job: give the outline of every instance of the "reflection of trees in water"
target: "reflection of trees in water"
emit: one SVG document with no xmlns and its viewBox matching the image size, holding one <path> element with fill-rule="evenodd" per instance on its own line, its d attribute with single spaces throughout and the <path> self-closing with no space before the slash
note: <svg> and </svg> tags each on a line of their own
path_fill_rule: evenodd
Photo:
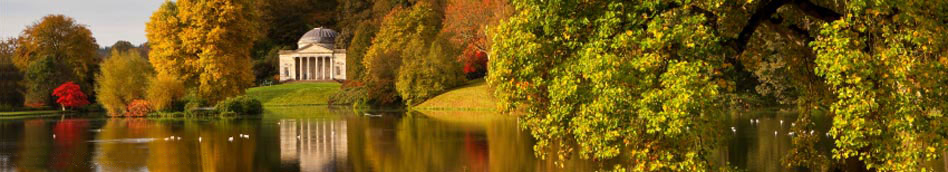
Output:
<svg viewBox="0 0 948 172">
<path fill-rule="evenodd" d="M 137 138 L 147 138 L 146 127 L 150 121 L 138 118 L 130 118 L 128 119 L 108 119 L 105 125 L 101 128 L 101 132 L 98 134 L 97 139 L 103 141 L 96 144 L 97 146 L 95 157 L 99 170 L 108 171 L 133 171 L 140 170 L 146 163 L 146 159 L 149 150 L 140 143 L 132 143 L 119 141 L 122 139 Z"/>
<path fill-rule="evenodd" d="M 53 162 L 52 167 L 58 171 L 88 171 L 89 153 L 89 143 L 85 141 L 88 137 L 88 132 L 89 124 L 87 120 L 75 119 L 67 119 L 57 122 L 52 132 L 57 136 L 54 141 L 55 145 L 52 158 Z"/>
<path fill-rule="evenodd" d="M 32 120 L 24 121 L 24 127 L 23 136 L 19 143 L 20 147 L 17 153 L 17 161 L 16 165 L 19 171 L 41 171 L 46 168 L 47 163 L 49 159 L 50 147 L 50 139 L 52 139 L 51 132 L 50 132 L 46 121 L 41 119 L 36 119 Z"/>
</svg>

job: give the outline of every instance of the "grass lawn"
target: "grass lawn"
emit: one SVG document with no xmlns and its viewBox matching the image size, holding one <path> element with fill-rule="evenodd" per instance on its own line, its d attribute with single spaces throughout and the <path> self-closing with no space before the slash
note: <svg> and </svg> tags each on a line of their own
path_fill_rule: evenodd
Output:
<svg viewBox="0 0 948 172">
<path fill-rule="evenodd" d="M 55 110 L 34 110 L 32 111 L 24 111 L 4 112 L 0 112 L 0 120 L 25 119 L 27 118 L 44 117 L 58 115 L 60 115 L 61 111 Z"/>
<path fill-rule="evenodd" d="M 483 79 L 469 81 L 466 85 L 449 91 L 430 99 L 412 108 L 419 110 L 439 110 L 462 111 L 496 111 L 496 104 L 498 100 L 493 96 L 493 89 L 489 87 Z"/>
<path fill-rule="evenodd" d="M 278 106 L 301 105 L 326 105 L 329 97 L 339 91 L 341 84 L 334 82 L 296 82 L 294 83 L 289 83 L 269 86 L 249 88 L 246 92 L 247 95 L 261 101 L 264 106 Z"/>
</svg>

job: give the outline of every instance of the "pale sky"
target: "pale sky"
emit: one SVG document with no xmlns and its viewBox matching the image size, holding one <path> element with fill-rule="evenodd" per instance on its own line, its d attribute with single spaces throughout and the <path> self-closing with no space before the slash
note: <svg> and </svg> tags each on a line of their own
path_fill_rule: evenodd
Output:
<svg viewBox="0 0 948 172">
<path fill-rule="evenodd" d="M 126 40 L 136 45 L 146 42 L 145 33 L 145 23 L 149 20 L 150 16 L 165 0 L 0 0 L 0 38 L 16 37 L 29 25 L 50 14 L 61 14 L 73 18 L 78 23 L 84 25 L 91 30 L 100 47 L 110 46 L 119 40 Z"/>
</svg>

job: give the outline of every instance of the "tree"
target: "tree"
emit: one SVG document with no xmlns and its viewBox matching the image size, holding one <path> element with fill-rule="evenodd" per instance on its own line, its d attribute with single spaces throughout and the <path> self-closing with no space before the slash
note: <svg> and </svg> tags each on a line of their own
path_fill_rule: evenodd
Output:
<svg viewBox="0 0 948 172">
<path fill-rule="evenodd" d="M 50 96 L 57 83 L 69 82 L 68 78 L 72 78 L 70 73 L 64 62 L 56 60 L 52 57 L 45 57 L 31 63 L 24 72 L 25 79 L 23 83 L 26 88 L 26 92 L 24 96 L 24 105 L 36 108 L 52 104 L 55 100 Z"/>
<path fill-rule="evenodd" d="M 719 140 L 708 135 L 718 135 L 726 98 L 734 95 L 747 86 L 757 86 L 759 94 L 774 95 L 780 103 L 797 105 L 800 115 L 792 129 L 797 132 L 787 165 L 819 168 L 860 165 L 869 170 L 890 171 L 921 171 L 920 163 L 938 156 L 936 152 L 945 150 L 946 124 L 941 112 L 945 107 L 946 80 L 942 76 L 946 72 L 943 48 L 946 24 L 936 19 L 945 19 L 948 3 L 927 1 L 784 1 L 673 1 L 651 2 L 551 1 L 518 0 L 513 2 L 519 12 L 499 26 L 491 44 L 488 82 L 495 87 L 505 109 L 521 108 L 525 111 L 524 124 L 538 140 L 536 148 L 542 157 L 555 146 L 561 155 L 576 149 L 581 157 L 602 160 L 621 158 L 635 171 L 690 171 L 715 169 L 708 159 L 710 146 Z M 826 109 L 834 119 L 830 133 L 835 140 L 834 163 L 811 147 L 822 137 L 804 132 L 814 130 L 813 115 L 821 115 L 819 109 Z M 836 102 L 826 107 L 824 102 Z"/>
<path fill-rule="evenodd" d="M 125 52 L 136 47 L 129 42 L 124 40 L 119 40 L 110 47 L 109 47 L 111 50 L 111 52 Z"/>
<path fill-rule="evenodd" d="M 15 105 L 23 103 L 23 97 L 19 83 L 23 79 L 22 74 L 13 63 L 13 55 L 17 45 L 16 46 L 17 40 L 15 38 L 11 38 L 0 41 L 0 88 L 5 88 L 0 90 L 0 104 L 9 105 Z"/>
<path fill-rule="evenodd" d="M 61 15 L 49 15 L 44 17 L 38 22 L 27 27 L 18 38 L 13 60 L 14 65 L 21 71 L 29 73 L 31 68 L 34 75 L 42 75 L 47 76 L 46 80 L 27 78 L 30 82 L 23 82 L 27 88 L 27 101 L 45 99 L 42 97 L 48 97 L 51 88 L 66 81 L 74 81 L 78 84 L 85 86 L 91 85 L 91 75 L 98 61 L 96 51 L 98 47 L 91 33 L 88 29 L 71 18 Z M 33 63 L 41 61 L 48 58 L 50 64 L 55 64 L 55 68 L 39 69 L 43 66 L 48 67 L 54 67 L 45 63 L 32 69 Z M 54 75 L 50 73 L 35 73 L 38 72 L 63 72 Z M 46 104 L 53 103 L 47 99 L 40 102 Z M 36 90 L 40 88 L 48 90 Z"/>
<path fill-rule="evenodd" d="M 183 0 L 176 2 L 166 2 L 152 15 L 151 20 L 147 23 L 146 30 L 152 50 L 149 55 L 159 77 L 168 77 L 181 79 L 189 86 L 194 86 L 200 96 L 205 97 L 212 102 L 241 94 L 248 87 L 252 86 L 254 80 L 250 55 L 253 44 L 260 35 L 259 13 L 254 7 L 253 1 L 245 0 L 234 0 L 211 2 Z"/>
<path fill-rule="evenodd" d="M 66 82 L 58 87 L 54 90 L 52 95 L 59 97 L 56 102 L 60 104 L 64 112 L 66 108 L 75 108 L 84 106 L 90 103 L 89 102 L 86 96 L 80 88 L 80 86 L 72 82 Z"/>
<path fill-rule="evenodd" d="M 487 38 L 488 28 L 496 26 L 500 20 L 510 16 L 512 12 L 510 5 L 504 0 L 449 0 L 445 10 L 444 32 L 448 32 L 453 34 L 451 41 L 458 46 L 464 48 L 463 53 L 458 56 L 457 60 L 464 64 L 464 71 L 470 79 L 482 77 L 486 74 L 487 53 L 489 50 L 489 39 Z"/>
<path fill-rule="evenodd" d="M 406 105 L 413 105 L 421 103 L 428 99 L 463 83 L 464 79 L 460 65 L 455 60 L 459 51 L 451 45 L 445 38 L 440 37 L 430 41 L 421 39 L 411 40 L 408 44 L 402 64 L 398 71 L 398 77 L 395 83 L 396 89 Z"/>
<path fill-rule="evenodd" d="M 120 116 L 125 114 L 127 105 L 134 100 L 145 98 L 147 88 L 149 87 L 149 78 L 154 75 L 154 71 L 149 63 L 143 58 L 139 54 L 137 49 L 130 49 L 126 51 L 120 51 L 114 48 L 111 53 L 113 56 L 107 59 L 102 63 L 100 72 L 96 77 L 96 92 L 98 93 L 99 101 L 111 116 Z"/>
<path fill-rule="evenodd" d="M 393 10 L 385 18 L 382 23 L 380 30 L 372 42 L 372 44 L 363 60 L 363 64 L 366 69 L 363 77 L 367 90 L 369 96 L 369 100 L 378 104 L 389 104 L 396 103 L 399 99 L 395 84 L 398 78 L 400 69 L 406 58 L 412 55 L 410 51 L 404 50 L 407 48 L 419 48 L 426 49 L 428 44 L 426 42 L 432 39 L 440 28 L 440 20 L 436 13 L 425 5 L 418 5 L 409 9 L 398 8 Z M 425 52 L 421 51 L 416 50 L 416 52 Z"/>
</svg>

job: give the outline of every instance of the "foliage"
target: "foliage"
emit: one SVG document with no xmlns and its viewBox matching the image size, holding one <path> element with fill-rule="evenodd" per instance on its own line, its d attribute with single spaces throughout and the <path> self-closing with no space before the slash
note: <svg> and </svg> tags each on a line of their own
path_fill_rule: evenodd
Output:
<svg viewBox="0 0 948 172">
<path fill-rule="evenodd" d="M 219 112 L 224 113 L 234 113 L 239 114 L 254 115 L 259 114 L 263 112 L 262 103 L 258 100 L 255 99 L 248 96 L 236 96 L 238 97 L 233 97 L 219 102 L 214 108 Z"/>
<path fill-rule="evenodd" d="M 418 104 L 449 89 L 461 84 L 465 80 L 460 66 L 455 60 L 458 51 L 445 39 L 440 38 L 435 38 L 430 44 L 428 40 L 413 40 L 407 44 L 409 47 L 404 50 L 407 56 L 403 56 L 403 64 L 398 70 L 399 75 L 395 83 L 396 89 L 403 100 L 405 104 L 412 105 Z"/>
<path fill-rule="evenodd" d="M 161 77 L 152 77 L 149 82 L 147 93 L 146 97 L 148 102 L 150 102 L 156 111 L 169 111 L 178 110 L 180 109 L 175 109 L 174 103 L 179 101 L 183 97 L 185 93 L 185 89 L 184 84 L 180 81 L 173 78 Z"/>
<path fill-rule="evenodd" d="M 98 46 L 91 34 L 91 31 L 81 24 L 76 23 L 74 19 L 61 15 L 49 15 L 44 17 L 38 22 L 29 26 L 25 29 L 17 40 L 17 45 L 14 57 L 14 64 L 21 70 L 26 70 L 31 64 L 44 58 L 52 58 L 56 61 L 62 61 L 63 67 L 68 77 L 62 80 L 72 80 L 77 81 L 81 84 L 91 77 L 89 74 L 93 65 L 97 63 L 97 58 L 96 50 Z"/>
<path fill-rule="evenodd" d="M 17 40 L 14 38 L 0 40 L 0 89 L 0 100 L 0 105 L 9 105 L 9 106 L 21 104 L 23 103 L 23 96 L 21 92 L 23 91 L 18 82 L 22 82 L 23 78 L 21 71 L 13 64 L 13 56 L 17 46 L 16 44 Z"/>
<path fill-rule="evenodd" d="M 483 77 L 486 73 L 487 52 L 489 51 L 489 39 L 487 38 L 488 28 L 495 27 L 501 19 L 509 17 L 512 13 L 512 8 L 506 0 L 449 0 L 445 10 L 444 32 L 452 33 L 451 42 L 463 48 L 463 53 L 458 56 L 458 60 L 464 65 L 464 72 L 468 75 L 468 79 L 478 78 Z"/>
<path fill-rule="evenodd" d="M 28 91 L 24 94 L 25 101 L 25 105 L 36 108 L 50 104 L 54 102 L 50 96 L 53 89 L 60 83 L 68 82 L 67 78 L 71 74 L 61 69 L 65 69 L 65 64 L 50 57 L 38 59 L 37 61 L 31 63 L 24 73 L 26 90 Z"/>
<path fill-rule="evenodd" d="M 139 99 L 144 99 L 149 85 L 149 78 L 153 76 L 154 72 L 149 62 L 142 58 L 136 49 L 131 49 L 127 51 L 120 51 L 114 48 L 111 53 L 113 55 L 102 63 L 99 73 L 96 77 L 96 91 L 99 103 L 103 105 L 109 115 L 116 116 L 124 114 L 130 102 Z"/>
<path fill-rule="evenodd" d="M 247 0 L 234 0 L 210 2 L 185 0 L 174 2 L 165 2 L 152 16 L 146 27 L 147 36 L 152 50 L 149 55 L 159 77 L 165 77 L 176 78 L 184 81 L 186 86 L 196 86 L 199 95 L 205 97 L 211 102 L 215 102 L 230 97 L 242 94 L 245 89 L 253 85 L 253 76 L 250 55 L 250 51 L 256 39 L 262 34 L 260 30 L 259 13 L 254 7 L 253 1 Z"/>
<path fill-rule="evenodd" d="M 948 108 L 948 78 L 945 77 L 948 71 L 948 24 L 941 19 L 948 18 L 948 2 L 938 1 L 854 1 L 844 5 L 845 15 L 841 19 L 822 25 L 815 41 L 810 44 L 816 52 L 816 74 L 826 79 L 837 99 L 830 109 L 835 115 L 830 133 L 834 136 L 836 145 L 832 156 L 837 159 L 857 158 L 864 162 L 867 169 L 882 171 L 922 171 L 923 162 L 933 160 L 948 147 L 947 137 L 948 121 L 942 112 Z"/>
<path fill-rule="evenodd" d="M 378 26 L 370 22 L 372 21 L 367 21 L 362 23 L 361 27 L 356 28 L 353 38 L 346 51 L 346 72 L 348 80 L 361 80 L 365 72 L 365 68 L 362 62 L 368 50 L 372 44 L 373 38 L 378 31 Z"/>
<path fill-rule="evenodd" d="M 128 104 L 126 111 L 125 116 L 134 117 L 139 117 L 144 116 L 154 111 L 153 110 L 153 109 L 149 102 L 145 100 L 139 99 L 135 99 Z"/>
<path fill-rule="evenodd" d="M 112 52 L 126 52 L 136 47 L 129 42 L 124 40 L 119 40 L 111 46 L 109 48 L 111 53 Z"/>
<path fill-rule="evenodd" d="M 78 108 L 90 104 L 86 96 L 80 88 L 80 86 L 72 82 L 67 82 L 54 89 L 52 96 L 53 95 L 58 97 L 56 102 L 61 105 L 63 109 L 68 108 Z"/>
<path fill-rule="evenodd" d="M 702 15 L 696 15 L 687 8 L 671 8 L 673 2 L 589 2 L 555 1 L 547 3 L 529 0 L 512 2 L 521 11 L 499 26 L 491 50 L 490 72 L 487 79 L 490 84 L 496 87 L 498 96 L 507 111 L 522 105 L 527 113 L 522 124 L 539 140 L 535 148 L 543 158 L 546 150 L 558 146 L 566 147 L 556 154 L 563 155 L 572 150 L 568 143 L 575 143 L 582 158 L 611 159 L 626 153 L 634 171 L 687 171 L 712 168 L 707 158 L 716 138 L 704 136 L 716 135 L 715 121 L 721 119 L 714 110 L 720 106 L 721 88 L 728 83 L 721 79 L 721 71 L 725 70 L 720 36 L 706 25 L 708 18 Z"/>
<path fill-rule="evenodd" d="M 409 9 L 399 8 L 393 10 L 384 18 L 380 30 L 372 42 L 372 44 L 363 60 L 363 64 L 366 69 L 363 79 L 366 86 L 370 101 L 379 104 L 391 104 L 395 103 L 399 100 L 398 93 L 395 87 L 396 81 L 400 75 L 399 71 L 405 61 L 414 59 L 416 58 L 407 58 L 419 54 L 429 47 L 428 41 L 432 40 L 439 29 L 440 25 L 440 19 L 435 12 L 426 5 L 420 4 Z"/>
<path fill-rule="evenodd" d="M 722 98 L 743 90 L 749 85 L 756 86 L 758 93 L 775 97 L 779 103 L 797 105 L 800 112 L 794 131 L 812 130 L 816 110 L 827 104 L 834 123 L 830 132 L 835 140 L 833 158 L 844 164 L 865 164 L 865 169 L 883 171 L 922 171 L 921 163 L 938 157 L 936 153 L 946 149 L 946 119 L 942 113 L 946 106 L 946 64 L 946 24 L 939 20 L 947 17 L 948 3 L 937 1 L 662 1 L 627 2 L 514 0 L 518 13 L 499 26 L 491 44 L 488 82 L 497 88 L 497 94 L 506 110 L 518 108 L 525 110 L 524 124 L 538 140 L 536 149 L 544 156 L 548 147 L 564 146 L 569 153 L 574 143 L 582 158 L 629 160 L 632 171 L 688 171 L 713 169 L 707 159 L 709 148 L 717 139 L 699 137 L 715 134 L 723 117 L 714 111 L 722 108 Z M 813 167 L 828 160 L 812 148 L 821 138 L 804 134 L 794 138 L 794 147 L 786 165 Z"/>
</svg>

